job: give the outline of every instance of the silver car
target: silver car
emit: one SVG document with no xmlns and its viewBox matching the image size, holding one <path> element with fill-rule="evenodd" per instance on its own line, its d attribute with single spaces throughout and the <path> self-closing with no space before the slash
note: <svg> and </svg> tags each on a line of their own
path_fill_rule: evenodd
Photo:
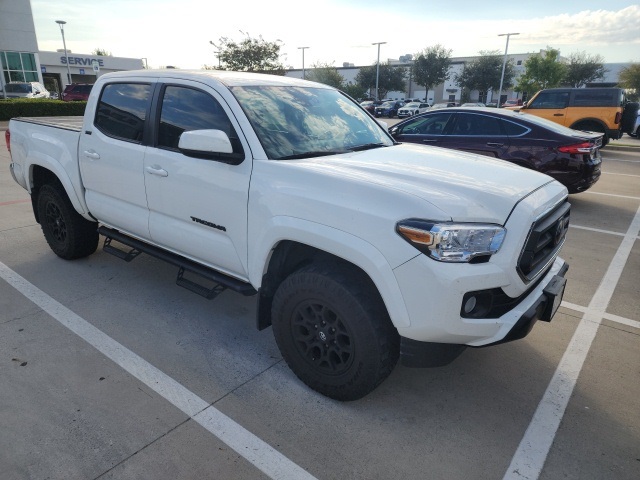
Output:
<svg viewBox="0 0 640 480">
<path fill-rule="evenodd" d="M 398 110 L 397 116 L 400 118 L 408 117 L 416 114 L 425 112 L 429 109 L 430 105 L 429 103 L 412 102 L 407 104 Z"/>
</svg>

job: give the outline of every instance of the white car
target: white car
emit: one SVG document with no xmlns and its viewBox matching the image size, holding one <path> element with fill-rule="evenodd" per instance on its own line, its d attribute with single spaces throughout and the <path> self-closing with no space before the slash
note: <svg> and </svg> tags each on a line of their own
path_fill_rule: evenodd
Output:
<svg viewBox="0 0 640 480">
<path fill-rule="evenodd" d="M 40 82 L 9 82 L 4 86 L 5 96 L 7 98 L 50 98 L 50 93 Z"/>
<path fill-rule="evenodd" d="M 632 131 L 629 135 L 633 137 L 640 137 L 640 112 L 639 112 L 636 118 L 635 124 Z"/>
<path fill-rule="evenodd" d="M 403 107 L 398 110 L 397 116 L 400 118 L 408 117 L 420 113 L 427 111 L 430 107 L 429 103 L 412 102 L 407 104 Z"/>
</svg>

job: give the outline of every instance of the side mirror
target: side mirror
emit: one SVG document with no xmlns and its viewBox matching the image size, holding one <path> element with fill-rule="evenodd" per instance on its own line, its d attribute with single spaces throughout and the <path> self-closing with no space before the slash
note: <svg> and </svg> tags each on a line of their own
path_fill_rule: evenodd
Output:
<svg viewBox="0 0 640 480">
<path fill-rule="evenodd" d="M 233 165 L 238 165 L 243 162 L 245 156 L 241 145 L 236 138 L 237 146 L 235 153 L 231 140 L 226 133 L 220 130 L 212 129 L 206 130 L 196 130 L 183 132 L 180 136 L 178 148 L 184 155 L 191 157 L 217 161 Z"/>
<path fill-rule="evenodd" d="M 190 152 L 197 153 L 197 152 L 209 154 L 216 153 L 224 153 L 229 154 L 234 152 L 228 136 L 222 130 L 210 130 L 196 130 L 183 132 L 180 137 L 178 147 L 183 153 Z"/>
</svg>

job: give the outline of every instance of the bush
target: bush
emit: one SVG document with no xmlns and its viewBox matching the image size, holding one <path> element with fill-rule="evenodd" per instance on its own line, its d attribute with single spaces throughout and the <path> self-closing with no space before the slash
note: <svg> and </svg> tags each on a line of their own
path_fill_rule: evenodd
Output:
<svg viewBox="0 0 640 480">
<path fill-rule="evenodd" d="M 0 99 L 0 121 L 6 121 L 16 117 L 36 117 L 67 116 L 83 116 L 87 102 L 83 101 L 71 102 L 65 102 L 60 100 L 44 99 L 14 98 L 10 99 Z"/>
</svg>

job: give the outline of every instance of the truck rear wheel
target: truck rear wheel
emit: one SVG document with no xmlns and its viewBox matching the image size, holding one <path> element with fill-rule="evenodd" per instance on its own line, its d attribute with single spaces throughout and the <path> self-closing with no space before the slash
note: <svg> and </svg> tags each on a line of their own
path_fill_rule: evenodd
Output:
<svg viewBox="0 0 640 480">
<path fill-rule="evenodd" d="M 293 273 L 282 282 L 275 295 L 272 307 L 272 318 L 275 338 L 282 355 L 293 372 L 309 387 L 330 398 L 346 401 L 359 399 L 372 391 L 391 373 L 399 357 L 399 337 L 389 318 L 385 307 L 378 293 L 368 280 L 352 269 L 331 264 L 327 265 L 311 264 Z"/>
<path fill-rule="evenodd" d="M 90 222 L 77 213 L 61 185 L 51 184 L 45 184 L 39 190 L 37 201 L 37 206 L 39 221 L 46 240 L 53 252 L 60 257 L 68 260 L 85 257 L 95 252 L 97 248 L 99 239 L 96 222 Z"/>
<path fill-rule="evenodd" d="M 595 122 L 583 122 L 572 126 L 571 128 L 578 130 L 596 132 L 603 134 L 602 141 L 602 147 L 605 147 L 609 142 L 609 137 L 605 128 L 601 125 Z"/>
</svg>

